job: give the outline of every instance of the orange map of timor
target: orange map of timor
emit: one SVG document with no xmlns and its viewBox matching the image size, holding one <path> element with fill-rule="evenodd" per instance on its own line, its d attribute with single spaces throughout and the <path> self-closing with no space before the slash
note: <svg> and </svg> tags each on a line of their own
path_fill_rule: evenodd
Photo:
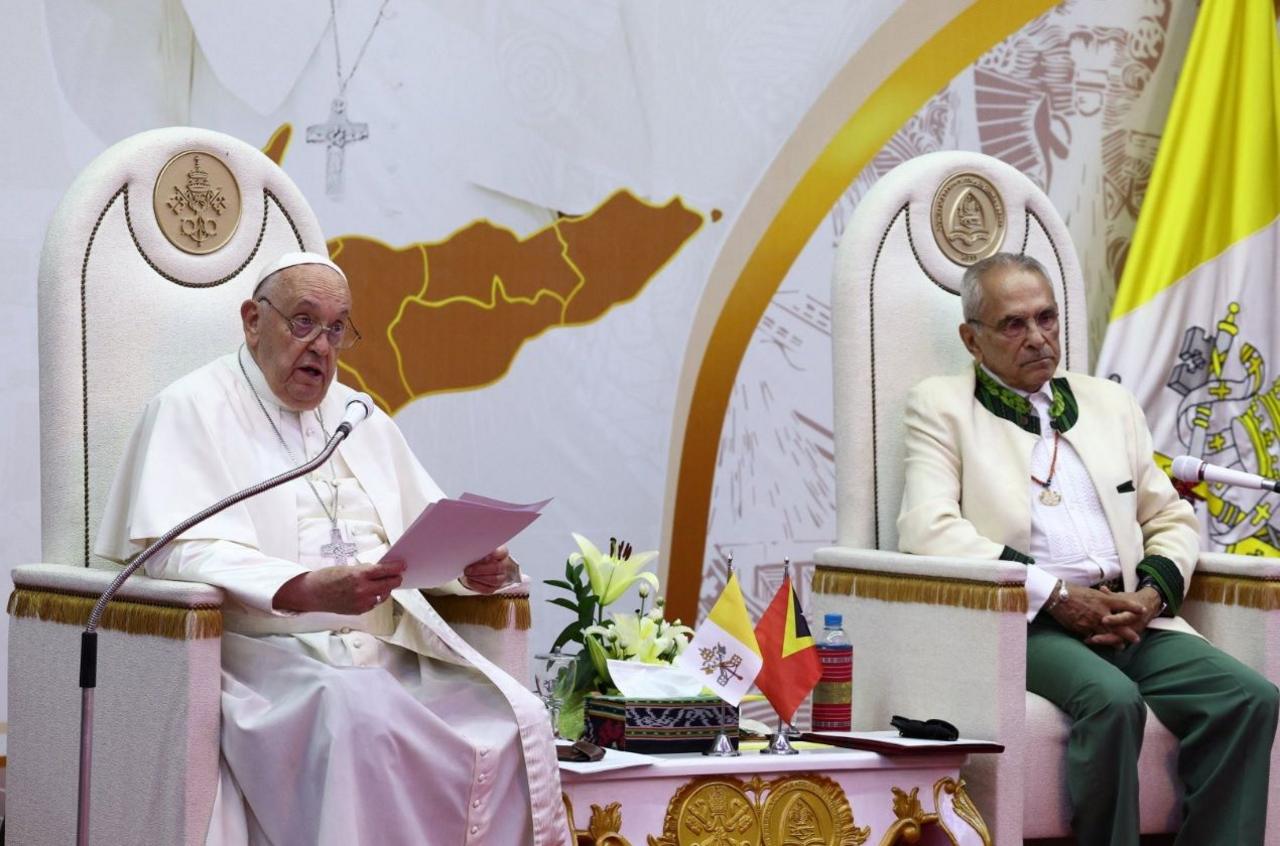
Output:
<svg viewBox="0 0 1280 846">
<path fill-rule="evenodd" d="M 588 214 L 564 218 L 523 237 L 485 220 L 475 221 L 437 242 L 418 242 L 397 248 L 363 235 L 342 235 L 328 240 L 330 256 L 347 274 L 356 306 L 352 316 L 363 340 L 341 356 L 342 381 L 367 392 L 390 414 L 415 399 L 435 393 L 471 389 L 493 383 L 506 373 L 523 344 L 550 329 L 586 324 L 599 319 L 612 307 L 634 299 L 702 225 L 703 217 L 675 198 L 663 205 L 650 204 L 621 189 Z M 287 125 L 278 129 L 263 151 L 279 163 L 292 131 Z"/>
</svg>

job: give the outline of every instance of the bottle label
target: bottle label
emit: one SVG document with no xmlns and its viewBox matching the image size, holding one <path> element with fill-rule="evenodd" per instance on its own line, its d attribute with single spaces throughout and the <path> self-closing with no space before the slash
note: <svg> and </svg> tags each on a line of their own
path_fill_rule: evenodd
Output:
<svg viewBox="0 0 1280 846">
<path fill-rule="evenodd" d="M 822 669 L 821 677 L 813 692 L 812 722 L 814 731 L 849 731 L 851 726 L 852 646 L 819 647 L 818 652 Z"/>
</svg>

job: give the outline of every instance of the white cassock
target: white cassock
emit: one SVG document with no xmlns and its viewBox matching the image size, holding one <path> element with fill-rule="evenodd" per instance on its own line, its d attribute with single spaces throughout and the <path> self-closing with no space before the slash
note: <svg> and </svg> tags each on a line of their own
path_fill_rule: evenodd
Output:
<svg viewBox="0 0 1280 846">
<path fill-rule="evenodd" d="M 549 720 L 539 698 L 462 641 L 416 590 L 399 590 L 366 615 L 279 612 L 270 607 L 277 589 L 301 573 L 333 564 L 319 549 L 329 542 L 334 502 L 343 539 L 357 546 L 356 562 L 375 563 L 427 503 L 443 497 L 388 416 L 378 410 L 341 445 L 330 464 L 311 474 L 315 491 L 299 479 L 233 507 L 195 527 L 147 566 L 150 576 L 207 582 L 226 590 L 222 647 L 222 766 L 209 843 L 453 846 L 457 844 L 564 844 L 568 835 Z M 123 561 L 186 517 L 240 489 L 290 468 L 319 452 L 354 392 L 335 381 L 316 413 L 281 409 L 249 353 L 244 348 L 182 378 L 152 399 L 132 436 L 109 496 L 95 553 Z"/>
</svg>

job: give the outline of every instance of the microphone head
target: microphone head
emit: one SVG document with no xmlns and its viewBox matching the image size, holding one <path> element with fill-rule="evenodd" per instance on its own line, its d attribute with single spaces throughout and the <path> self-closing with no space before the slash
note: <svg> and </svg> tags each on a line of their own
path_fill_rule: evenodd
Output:
<svg viewBox="0 0 1280 846">
<path fill-rule="evenodd" d="M 348 401 L 347 406 L 349 410 L 352 405 L 358 403 L 363 407 L 365 417 L 371 416 L 374 408 L 374 402 L 368 393 L 358 392 Z"/>
<path fill-rule="evenodd" d="M 1190 482 L 1198 482 L 1202 480 L 1200 474 L 1203 461 L 1190 455 L 1182 455 L 1173 459 L 1172 466 L 1172 475 L 1179 480 Z"/>
<path fill-rule="evenodd" d="M 345 414 L 339 426 L 344 427 L 347 432 L 372 415 L 374 406 L 373 401 L 367 393 L 357 393 L 347 402 Z"/>
</svg>

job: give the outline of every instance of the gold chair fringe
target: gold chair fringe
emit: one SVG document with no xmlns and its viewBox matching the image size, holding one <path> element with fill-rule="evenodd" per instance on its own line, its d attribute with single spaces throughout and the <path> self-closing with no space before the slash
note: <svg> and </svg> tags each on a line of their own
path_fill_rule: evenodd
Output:
<svg viewBox="0 0 1280 846">
<path fill-rule="evenodd" d="M 1205 573 L 1197 573 L 1192 576 L 1191 583 L 1186 599 L 1218 604 L 1232 605 L 1270 611 L 1280 609 L 1280 581 Z"/>
<path fill-rule="evenodd" d="M 484 596 L 423 595 L 445 621 L 453 625 L 481 625 L 497 630 L 513 628 L 519 631 L 528 631 L 532 624 L 530 602 L 528 596 L 506 596 L 502 595 Z"/>
<path fill-rule="evenodd" d="M 812 589 L 815 593 L 847 595 L 890 602 L 914 603 L 951 606 L 980 610 L 1026 613 L 1028 605 L 1025 589 L 1018 584 L 1001 584 L 951 578 L 898 575 L 820 565 L 815 570 Z"/>
<path fill-rule="evenodd" d="M 182 607 L 113 599 L 105 608 L 99 624 L 99 629 L 118 631 L 134 635 L 148 635 L 178 640 L 194 640 L 220 637 L 223 632 L 223 617 L 220 607 Z M 8 602 L 8 611 L 11 616 L 82 627 L 86 625 L 97 598 L 76 594 L 18 588 L 14 590 Z"/>
</svg>

